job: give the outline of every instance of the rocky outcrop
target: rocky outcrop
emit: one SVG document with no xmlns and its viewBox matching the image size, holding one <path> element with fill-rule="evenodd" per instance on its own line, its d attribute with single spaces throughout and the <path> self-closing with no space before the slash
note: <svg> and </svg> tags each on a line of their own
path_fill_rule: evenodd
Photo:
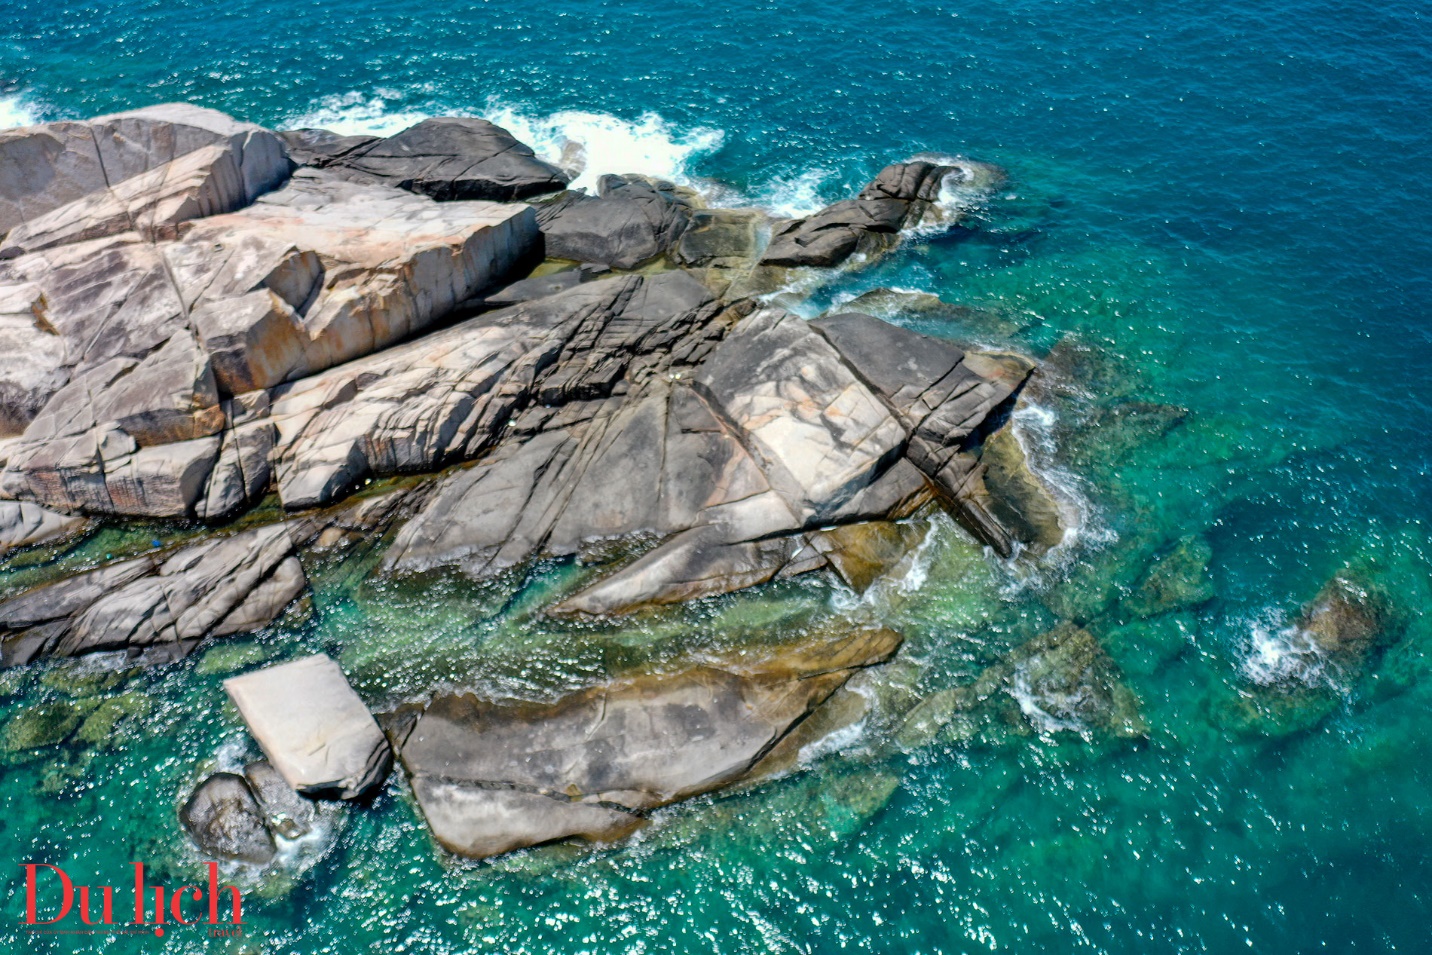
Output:
<svg viewBox="0 0 1432 955">
<path fill-rule="evenodd" d="M 8 327 L 19 343 L 36 345 L 37 367 L 17 367 L 7 387 L 16 397 L 2 416 L 25 426 L 0 475 L 0 494 L 75 513 L 220 518 L 234 512 L 268 487 L 272 427 L 255 421 L 267 417 L 268 396 L 247 394 L 322 370 L 408 337 L 505 277 L 539 242 L 532 212 L 525 207 L 463 202 L 440 204 L 401 191 L 353 184 L 304 171 L 287 186 L 236 212 L 187 223 L 182 239 L 157 245 L 129 232 L 21 256 L 0 266 L 0 301 L 8 291 L 17 311 Z M 35 382 L 62 382 L 69 381 L 48 395 L 34 395 Z"/>
<path fill-rule="evenodd" d="M 228 170 L 237 173 L 241 204 L 249 202 L 286 180 L 291 167 L 283 145 L 274 133 L 257 126 L 236 121 L 219 112 L 185 104 L 166 104 L 84 121 L 71 121 L 0 131 L 0 234 L 36 221 L 68 204 L 102 193 L 113 193 L 107 202 L 145 201 L 130 181 L 207 147 L 218 147 L 228 154 Z M 151 186 L 168 189 L 162 180 Z"/>
<path fill-rule="evenodd" d="M 531 148 L 519 142 L 504 129 L 482 119 L 456 117 L 429 118 L 389 138 L 340 137 L 322 130 L 302 130 L 283 134 L 299 161 L 328 170 L 356 182 L 394 186 L 441 201 L 466 200 L 519 200 L 564 188 L 569 180 L 559 169 L 535 157 Z"/>
<path fill-rule="evenodd" d="M 389 744 L 362 700 L 355 694 L 337 663 L 321 653 L 225 680 L 224 687 L 273 767 L 294 791 L 311 797 L 350 800 L 360 798 L 382 783 L 391 768 L 392 754 Z"/>
<path fill-rule="evenodd" d="M 8 667 L 48 656 L 71 657 L 101 651 L 127 651 L 130 658 L 147 663 L 184 657 L 203 639 L 253 630 L 272 622 L 308 585 L 297 559 L 288 527 L 281 524 L 193 544 L 169 554 L 152 554 L 114 563 L 51 583 L 0 602 L 0 661 Z"/>
<path fill-rule="evenodd" d="M 797 648 L 754 665 L 707 665 L 667 674 L 632 677 L 547 704 L 487 702 L 467 693 L 435 697 L 401 741 L 401 757 L 419 804 L 437 841 L 452 852 L 479 859 L 519 848 L 572 837 L 606 841 L 625 836 L 639 826 L 646 811 L 726 786 L 742 778 L 781 740 L 859 669 L 886 661 L 899 649 L 900 636 L 888 630 L 859 631 L 844 639 Z"/>
<path fill-rule="evenodd" d="M 232 150 L 223 146 L 207 146 L 99 192 L 90 194 L 13 228 L 0 245 L 0 259 L 131 231 L 148 240 L 171 240 L 177 238 L 179 224 L 197 218 L 235 210 L 250 201 Z"/>
<path fill-rule="evenodd" d="M 694 191 L 677 188 L 671 183 L 646 177 L 606 175 L 600 179 L 596 197 L 580 191 L 570 192 L 540 206 L 537 213 L 548 257 L 629 270 L 667 254 L 683 236 L 700 202 Z"/>
<path fill-rule="evenodd" d="M 862 315 L 808 323 L 775 309 L 726 317 L 735 327 L 705 356 L 711 337 L 723 334 L 710 293 L 681 272 L 646 278 L 609 279 L 582 284 L 522 308 L 493 313 L 444 334 L 472 338 L 495 324 L 509 337 L 536 316 L 583 310 L 622 288 L 661 286 L 668 301 L 680 290 L 688 307 L 655 326 L 666 341 L 687 339 L 670 362 L 642 364 L 634 376 L 615 363 L 597 399 L 562 405 L 550 382 L 567 378 L 562 357 L 529 386 L 543 404 L 516 416 L 500 435 L 490 426 L 480 433 L 495 446 L 476 466 L 453 473 L 436 487 L 423 510 L 400 531 L 384 565 L 391 571 L 411 574 L 448 563 L 478 577 L 535 557 L 580 554 L 594 541 L 655 534 L 660 546 L 552 608 L 555 613 L 603 615 L 724 592 L 824 566 L 840 537 L 820 536 L 826 526 L 905 517 L 939 490 L 962 508 L 973 480 L 961 472 L 961 485 L 947 487 L 949 458 L 965 453 L 976 478 L 980 472 L 965 444 L 992 410 L 1010 398 L 1031 367 L 1014 359 L 966 356 L 961 350 Z M 627 355 L 632 332 L 648 327 L 618 316 L 603 323 Z M 338 422 L 346 406 L 334 405 L 319 435 L 353 433 Z M 337 453 L 304 453 L 301 460 L 362 461 L 345 447 Z M 285 501 L 322 499 L 325 491 L 285 494 Z M 853 559 L 843 563 L 864 586 L 870 583 Z M 340 481 L 325 476 L 324 488 L 351 484 L 361 473 Z M 507 360 L 508 376 L 534 362 Z M 427 387 L 412 401 L 431 403 Z M 586 351 L 600 360 L 604 345 Z"/>
<path fill-rule="evenodd" d="M 203 854 L 217 859 L 263 865 L 275 858 L 277 848 L 258 802 L 243 776 L 220 772 L 208 777 L 193 792 L 180 811 L 181 822 Z"/>
<path fill-rule="evenodd" d="M 793 267 L 830 267 L 840 264 L 858 252 L 871 252 L 892 245 L 900 231 L 919 225 L 940 200 L 942 191 L 989 181 L 996 175 L 991 166 L 961 161 L 947 165 L 921 160 L 888 166 L 852 200 L 838 202 L 809 217 L 778 222 L 773 227 L 771 239 L 760 261 L 763 265 Z M 935 214 L 943 226 L 955 225 L 964 211 L 956 205 Z"/>
<path fill-rule="evenodd" d="M 54 512 L 30 503 L 7 501 L 0 501 L 0 555 L 18 548 L 62 539 L 78 533 L 89 524 L 85 519 Z"/>
</svg>

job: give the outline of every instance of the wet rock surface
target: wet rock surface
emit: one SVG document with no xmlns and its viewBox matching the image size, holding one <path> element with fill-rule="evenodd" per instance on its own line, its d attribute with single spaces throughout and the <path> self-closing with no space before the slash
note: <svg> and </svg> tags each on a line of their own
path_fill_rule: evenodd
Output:
<svg viewBox="0 0 1432 955">
<path fill-rule="evenodd" d="M 438 696 L 429 703 L 401 745 L 401 757 L 419 804 L 437 840 L 451 851 L 478 859 L 525 846 L 571 837 L 602 841 L 623 837 L 641 824 L 641 812 L 723 787 L 741 778 L 797 724 L 828 698 L 855 670 L 886 661 L 897 651 L 901 638 L 887 630 L 859 632 L 829 644 L 797 648 L 754 665 L 705 665 L 678 672 L 628 678 L 547 704 L 487 702 L 469 694 Z"/>
<path fill-rule="evenodd" d="M 286 525 L 280 524 L 183 547 L 169 555 L 145 555 L 59 580 L 0 602 L 0 636 L 4 665 L 13 666 L 48 656 L 77 656 L 100 651 L 124 650 L 134 659 L 152 663 L 186 656 L 201 640 L 256 629 L 274 620 L 308 585 L 301 567 L 293 556 L 295 544 Z"/>
<path fill-rule="evenodd" d="M 803 219 L 774 223 L 764 210 L 711 208 L 697 189 L 639 175 L 606 175 L 589 195 L 501 128 L 479 119 L 434 118 L 386 138 L 307 129 L 276 134 L 203 109 L 167 106 L 83 122 L 0 133 L 0 243 L 0 549 L 62 556 L 0 602 L 0 648 L 5 666 L 117 651 L 128 666 L 178 661 L 203 641 L 264 629 L 307 602 L 310 573 L 352 592 L 431 581 L 482 589 L 543 558 L 574 559 L 583 569 L 531 611 L 579 627 L 824 569 L 859 595 L 909 569 L 940 506 L 1001 555 L 1053 544 L 1059 517 L 1002 430 L 1034 364 L 1018 355 L 975 351 L 857 312 L 808 321 L 774 304 L 796 269 L 856 266 L 897 245 L 903 233 L 958 224 L 996 177 L 991 168 L 959 159 L 890 165 L 855 198 Z M 635 830 L 651 809 L 796 767 L 804 748 L 862 720 L 870 706 L 846 681 L 892 658 L 902 638 L 864 625 L 799 646 L 655 667 L 539 704 L 442 691 L 377 723 L 334 660 L 319 654 L 228 678 L 224 685 L 267 759 L 202 782 L 180 815 L 206 855 L 261 864 L 316 825 L 312 797 L 360 801 L 377 793 L 397 752 L 438 843 L 472 858 L 572 837 L 609 841 Z M 1091 725 L 1115 722 L 1123 700 L 1097 651 L 1066 639 L 1009 665 L 1036 682 L 1032 697 Z M 147 711 L 147 697 L 123 695 L 38 708 L 6 727 L 7 755 L 106 747 Z M 264 642 L 207 653 L 195 671 L 210 677 L 281 655 Z M 870 800 L 835 811 L 830 828 L 844 834 L 886 801 L 894 788 L 876 776 Z M 131 517 L 153 547 L 65 543 L 90 527 L 96 542 Z"/>
<path fill-rule="evenodd" d="M 180 812 L 182 823 L 202 853 L 216 858 L 262 865 L 272 860 L 277 850 L 273 837 L 268 829 L 260 806 L 244 777 L 233 773 L 216 773 L 202 782 L 185 803 Z"/>
</svg>

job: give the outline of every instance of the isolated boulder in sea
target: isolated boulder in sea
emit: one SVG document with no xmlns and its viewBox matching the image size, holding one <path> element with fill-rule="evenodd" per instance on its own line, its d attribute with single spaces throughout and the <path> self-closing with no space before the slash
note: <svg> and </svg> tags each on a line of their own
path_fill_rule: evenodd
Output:
<svg viewBox="0 0 1432 955">
<path fill-rule="evenodd" d="M 1342 667 L 1360 667 L 1387 637 L 1387 611 L 1383 601 L 1373 587 L 1348 574 L 1338 574 L 1329 580 L 1310 604 L 1306 606 L 1294 626 L 1309 639 L 1318 652 Z"/>
<path fill-rule="evenodd" d="M 114 192 L 114 203 L 138 199 L 126 182 L 206 147 L 217 146 L 229 154 L 228 162 L 236 173 L 241 190 L 234 198 L 244 205 L 286 180 L 291 166 L 282 142 L 272 132 L 251 124 L 239 122 L 219 112 L 187 104 L 170 103 L 83 121 L 66 121 L 0 131 L 0 235 L 26 223 L 32 223 L 54 210 L 93 194 Z M 163 189 L 163 183 L 154 182 L 148 188 Z"/>
<path fill-rule="evenodd" d="M 897 651 L 901 638 L 889 630 L 859 631 L 842 640 L 796 648 L 756 664 L 699 666 L 680 672 L 624 679 L 547 704 L 486 702 L 468 693 L 435 697 L 406 736 L 400 752 L 421 809 L 439 843 L 458 854 L 479 858 L 571 836 L 604 841 L 622 837 L 641 825 L 643 812 L 725 786 L 741 778 L 782 738 L 860 668 L 886 661 Z"/>
<path fill-rule="evenodd" d="M 517 141 L 509 132 L 485 120 L 462 117 L 430 118 L 390 137 L 346 146 L 309 134 L 301 152 L 309 162 L 359 182 L 386 184 L 424 195 L 442 202 L 457 200 L 519 200 L 564 188 L 569 179 L 561 170 L 537 158 L 530 147 Z"/>
<path fill-rule="evenodd" d="M 669 182 L 648 177 L 606 175 L 600 179 L 596 197 L 579 190 L 565 194 L 537 207 L 537 216 L 544 239 L 546 257 L 586 263 L 596 263 L 627 271 L 670 252 L 687 228 L 700 198 L 691 190 L 682 189 Z"/>
<path fill-rule="evenodd" d="M 385 780 L 392 764 L 392 752 L 385 737 L 366 706 L 351 687 L 338 664 L 325 655 L 318 654 L 230 678 L 223 685 L 273 767 L 294 790 L 310 797 L 350 800 L 362 797 Z"/>
<path fill-rule="evenodd" d="M 871 252 L 894 244 L 896 234 L 919 223 L 948 186 L 975 182 L 988 177 L 987 166 L 961 161 L 950 166 L 922 160 L 888 166 L 853 199 L 836 203 L 811 216 L 777 223 L 773 228 L 771 240 L 761 260 L 762 265 L 796 267 L 828 267 L 840 264 L 858 251 Z M 960 216 L 953 210 L 942 224 L 954 225 Z"/>
<path fill-rule="evenodd" d="M 222 772 L 211 775 L 196 788 L 180 811 L 181 822 L 202 853 L 217 859 L 263 865 L 272 860 L 277 850 L 275 842 L 265 823 L 263 813 L 244 776 Z"/>
<path fill-rule="evenodd" d="M 204 638 L 248 631 L 272 622 L 308 585 L 294 553 L 294 544 L 286 526 L 281 524 L 192 544 L 167 555 L 144 555 L 45 584 L 0 603 L 0 636 L 4 667 L 23 664 L 44 656 L 76 656 L 99 651 L 125 650 L 134 659 L 149 663 L 184 657 Z"/>
</svg>

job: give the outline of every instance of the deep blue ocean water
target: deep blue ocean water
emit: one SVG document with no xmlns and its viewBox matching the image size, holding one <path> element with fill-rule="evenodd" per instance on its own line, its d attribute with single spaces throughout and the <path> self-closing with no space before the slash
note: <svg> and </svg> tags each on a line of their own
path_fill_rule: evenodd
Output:
<svg viewBox="0 0 1432 955">
<path fill-rule="evenodd" d="M 186 99 L 268 125 L 395 131 L 423 116 L 454 112 L 494 117 L 543 151 L 581 139 L 594 171 L 643 171 L 723 187 L 727 199 L 799 212 L 849 194 L 886 163 L 931 150 L 999 162 L 1012 176 L 975 231 L 911 244 L 877 267 L 815 291 L 809 312 L 878 285 L 924 290 L 1004 316 L 997 328 L 910 321 L 920 329 L 1046 355 L 1062 341 L 1090 357 L 1063 372 L 1070 386 L 1026 415 L 1041 466 L 1083 509 L 1079 535 L 1058 559 L 1016 573 L 939 525 L 928 566 L 874 611 L 906 632 L 922 695 L 964 681 L 1002 650 L 1066 615 L 1090 624 L 1141 699 L 1150 739 L 1113 749 L 1053 735 L 992 749 L 952 742 L 893 752 L 874 724 L 794 776 L 756 790 L 668 810 L 636 844 L 594 851 L 539 850 L 488 866 L 456 866 L 431 845 L 399 781 L 368 811 L 346 813 L 282 875 L 259 881 L 247 940 L 45 939 L 57 949 L 327 952 L 1193 952 L 1432 951 L 1432 543 L 1427 522 L 1432 498 L 1432 14 L 1421 4 L 1282 0 L 1214 6 L 1122 1 L 860 4 L 529 2 L 2 1 L 0 15 L 0 127 Z M 565 570 L 541 567 L 506 595 L 441 599 L 318 580 L 319 617 L 131 681 L 148 715 L 110 749 L 7 764 L 0 776 L 0 868 L 52 858 L 116 881 L 139 854 L 176 873 L 192 865 L 172 815 L 200 760 L 241 758 L 246 739 L 217 682 L 230 669 L 317 648 L 337 654 L 371 702 L 396 701 L 446 679 L 541 695 L 632 659 L 714 644 L 848 597 L 816 583 L 732 597 L 646 629 L 573 635 L 550 631 L 529 612 Z M 1328 705 L 1292 727 L 1231 716 L 1290 665 L 1285 628 L 1332 574 L 1349 566 L 1386 596 L 1395 644 L 1362 672 L 1320 688 Z M 1150 554 L 1188 534 L 1208 541 L 1216 598 L 1196 610 L 1128 624 L 1117 603 Z M 1189 416 L 1165 437 L 1114 456 L 1087 426 L 1114 399 L 1176 404 Z M 5 713 L 71 693 L 53 672 L 5 676 Z M 30 952 L 37 941 L 4 935 L 23 905 L 15 868 L 1 878 L 0 946 Z"/>
</svg>

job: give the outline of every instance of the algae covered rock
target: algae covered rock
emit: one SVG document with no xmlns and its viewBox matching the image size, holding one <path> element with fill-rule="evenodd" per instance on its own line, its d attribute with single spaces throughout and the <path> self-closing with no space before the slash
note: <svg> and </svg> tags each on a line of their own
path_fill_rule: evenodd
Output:
<svg viewBox="0 0 1432 955">
<path fill-rule="evenodd" d="M 1216 592 L 1208 570 L 1213 551 L 1204 538 L 1194 536 L 1181 539 L 1170 552 L 1156 559 L 1139 585 L 1123 602 L 1123 608 L 1136 617 L 1149 617 L 1164 613 L 1195 608 L 1211 600 Z"/>
<path fill-rule="evenodd" d="M 49 747 L 65 742 L 80 725 L 82 718 L 81 710 L 72 703 L 57 701 L 37 704 L 23 710 L 8 720 L 0 737 L 0 743 L 8 753 L 17 753 Z"/>
<path fill-rule="evenodd" d="M 1132 739 L 1147 736 L 1148 726 L 1140 712 L 1138 698 L 1123 682 L 1119 670 L 1090 631 L 1066 623 L 1024 644 L 980 674 L 974 682 L 935 693 L 910 712 L 896 737 L 905 748 L 916 748 L 938 740 L 1003 745 L 1016 736 L 1073 734 L 1086 739 Z"/>
</svg>

